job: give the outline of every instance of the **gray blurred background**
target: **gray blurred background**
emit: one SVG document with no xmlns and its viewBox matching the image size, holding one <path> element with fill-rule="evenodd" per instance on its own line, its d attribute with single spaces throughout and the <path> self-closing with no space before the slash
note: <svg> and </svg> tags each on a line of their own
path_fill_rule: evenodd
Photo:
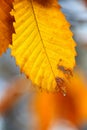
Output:
<svg viewBox="0 0 87 130">
<path fill-rule="evenodd" d="M 77 66 L 83 71 L 85 79 L 87 75 L 87 7 L 84 1 L 85 0 L 59 0 L 59 2 L 62 8 L 62 10 L 66 16 L 67 20 L 71 23 L 71 30 L 73 31 L 74 35 L 74 39 L 76 40 L 77 44 L 77 51 L 78 55 L 76 59 L 77 63 Z M 17 103 L 16 101 L 16 103 L 12 109 L 7 112 L 6 113 L 4 116 L 0 117 L 0 130 L 36 130 L 37 124 L 36 126 L 35 122 L 38 122 L 35 115 L 34 111 L 30 108 L 28 113 L 26 107 L 28 102 L 29 102 L 31 107 L 31 102 L 33 98 L 34 94 L 33 90 L 31 94 L 31 92 L 21 97 Z M 9 85 L 10 79 L 20 75 L 23 76 L 23 74 L 20 74 L 20 72 L 19 67 L 16 66 L 14 58 L 13 59 L 10 55 L 10 50 L 6 50 L 8 51 L 0 57 L 0 97 L 4 95 L 3 94 L 7 86 L 8 83 Z M 72 128 L 72 129 L 65 126 L 63 128 L 63 124 L 61 122 L 60 125 L 55 125 L 54 124 L 55 128 L 50 128 L 50 130 L 77 130 L 76 128 Z M 81 125 L 81 130 L 87 130 L 86 123 L 85 125 Z M 27 126 L 28 125 L 31 127 L 27 128 Z"/>
</svg>

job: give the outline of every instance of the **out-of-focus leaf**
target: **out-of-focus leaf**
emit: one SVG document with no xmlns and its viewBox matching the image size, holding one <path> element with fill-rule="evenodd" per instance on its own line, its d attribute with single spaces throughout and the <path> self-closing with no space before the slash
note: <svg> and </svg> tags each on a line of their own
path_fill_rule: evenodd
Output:
<svg viewBox="0 0 87 130">
<path fill-rule="evenodd" d="M 87 8 L 87 0 L 84 0 L 86 6 Z"/>
<path fill-rule="evenodd" d="M 35 103 L 34 107 L 38 116 L 38 118 L 40 122 L 40 126 L 41 130 L 48 130 L 53 121 L 54 121 L 58 120 L 63 119 L 67 120 L 73 124 L 78 127 L 79 126 L 83 123 L 87 121 L 87 87 L 85 83 L 83 82 L 82 78 L 76 75 L 72 78 L 68 87 L 68 91 L 66 96 L 65 97 L 59 93 L 57 94 L 47 93 L 45 92 L 37 93 L 37 96 L 35 98 Z"/>
<path fill-rule="evenodd" d="M 13 38 L 12 55 L 16 58 L 16 62 L 20 67 L 22 72 L 26 72 L 25 73 L 33 82 L 36 86 L 39 86 L 39 88 L 44 89 L 50 91 L 60 91 L 58 90 L 64 91 L 62 87 L 63 85 L 64 87 L 65 81 L 69 78 L 68 76 L 72 74 L 73 67 L 75 66 L 75 54 L 76 56 L 75 47 L 75 43 L 72 38 L 72 34 L 73 35 L 69 29 L 70 25 L 67 21 L 65 17 L 60 10 L 60 6 L 58 5 L 56 0 L 28 0 L 15 0 L 14 5 L 14 10 L 12 14 L 15 18 L 16 23 L 15 21 L 14 25 L 16 34 L 13 34 Z"/>
<path fill-rule="evenodd" d="M 0 55 L 4 52 L 5 52 L 8 46 L 8 45 L 12 43 L 12 33 L 14 32 L 13 25 L 13 20 L 14 20 L 12 16 L 10 14 L 11 9 L 13 8 L 12 5 L 13 0 L 0 0 Z"/>
<path fill-rule="evenodd" d="M 20 99 L 20 97 L 21 97 L 28 92 L 31 91 L 30 87 L 31 83 L 29 82 L 30 81 L 25 78 L 20 78 L 22 77 L 18 78 L 20 77 L 17 78 L 12 81 L 9 82 L 11 83 L 9 87 L 7 84 L 7 89 L 5 91 L 5 96 L 4 94 L 2 98 L 0 98 L 0 114 L 2 114 L 9 110 L 10 109 L 12 108 L 10 107 L 13 107 L 16 101 Z"/>
</svg>

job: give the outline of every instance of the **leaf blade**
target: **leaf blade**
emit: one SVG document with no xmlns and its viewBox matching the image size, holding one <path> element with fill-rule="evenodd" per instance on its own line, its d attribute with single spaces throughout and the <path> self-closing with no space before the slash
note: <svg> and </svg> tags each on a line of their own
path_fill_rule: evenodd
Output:
<svg viewBox="0 0 87 130">
<path fill-rule="evenodd" d="M 5 52 L 7 48 L 9 45 L 10 44 L 12 43 L 12 33 L 14 32 L 13 23 L 14 19 L 10 14 L 11 9 L 13 8 L 12 3 L 13 0 L 7 0 L 9 1 L 5 0 L 0 0 L 0 55 L 4 52 Z"/>
<path fill-rule="evenodd" d="M 21 69 L 35 84 L 43 89 L 45 89 L 49 91 L 53 91 L 56 89 L 57 92 L 65 82 L 62 82 L 66 80 L 66 75 L 70 75 L 70 70 L 71 72 L 75 64 L 75 54 L 76 56 L 75 47 L 75 43 L 72 38 L 72 34 L 69 29 L 70 25 L 69 24 L 66 20 L 63 14 L 61 13 L 60 8 L 57 3 L 53 2 L 53 4 L 49 6 L 44 6 L 40 4 L 35 0 L 36 1 L 28 0 L 30 1 L 25 0 L 19 1 L 21 0 L 17 0 L 14 4 L 15 12 L 13 12 L 14 18 L 15 16 L 16 23 L 14 23 L 16 34 L 13 35 L 12 55 L 15 56 L 17 64 L 21 67 Z M 59 69 L 61 65 L 62 69 Z M 21 13 L 20 18 L 19 17 L 19 13 L 20 15 Z M 26 17 L 22 17 L 22 15 L 25 16 Z M 21 11 L 20 9 L 22 9 L 22 12 Z M 70 61 L 67 60 L 70 59 Z"/>
</svg>

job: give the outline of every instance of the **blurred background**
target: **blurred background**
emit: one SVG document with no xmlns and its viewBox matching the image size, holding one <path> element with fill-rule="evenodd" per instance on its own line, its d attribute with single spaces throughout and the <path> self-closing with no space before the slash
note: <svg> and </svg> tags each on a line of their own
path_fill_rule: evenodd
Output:
<svg viewBox="0 0 87 130">
<path fill-rule="evenodd" d="M 67 19 L 71 24 L 71 29 L 74 34 L 74 39 L 75 39 L 77 43 L 77 47 L 76 48 L 78 56 L 76 58 L 77 64 L 77 68 L 81 69 L 86 80 L 87 74 L 87 0 L 59 0 L 59 2 L 65 15 Z M 31 90 L 30 92 L 24 94 L 15 102 L 14 106 L 9 109 L 5 112 L 5 114 L 0 116 L 0 130 L 39 130 L 38 126 L 39 122 L 37 117 L 37 113 L 32 109 L 32 102 L 34 99 L 36 95 L 35 94 L 35 90 Z M 5 94 L 4 94 L 8 86 L 12 86 L 10 82 L 11 82 L 11 79 L 15 79 L 15 77 L 25 77 L 24 74 L 21 74 L 19 69 L 20 68 L 16 66 L 14 58 L 12 58 L 10 54 L 10 50 L 8 48 L 7 52 L 0 57 L 0 99 L 4 97 Z M 82 123 L 80 126 L 72 125 L 71 121 L 59 120 L 51 124 L 48 130 L 87 130 L 87 124 L 86 122 L 82 122 Z M 28 84 L 28 86 L 32 88 L 32 85 Z M 9 93 L 8 94 L 9 96 Z"/>
</svg>

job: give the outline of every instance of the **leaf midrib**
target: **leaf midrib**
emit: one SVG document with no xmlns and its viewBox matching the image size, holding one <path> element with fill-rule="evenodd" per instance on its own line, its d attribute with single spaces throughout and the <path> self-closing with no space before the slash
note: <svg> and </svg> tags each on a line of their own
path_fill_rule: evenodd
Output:
<svg viewBox="0 0 87 130">
<path fill-rule="evenodd" d="M 50 62 L 49 58 L 47 54 L 43 40 L 42 36 L 41 35 L 38 23 L 34 9 L 32 0 L 30 0 L 31 5 L 34 17 L 38 31 L 41 41 L 42 44 L 45 52 L 45 54 L 47 58 L 49 64 L 54 77 L 55 82 L 56 81 L 56 77 L 52 68 L 52 66 Z"/>
</svg>

